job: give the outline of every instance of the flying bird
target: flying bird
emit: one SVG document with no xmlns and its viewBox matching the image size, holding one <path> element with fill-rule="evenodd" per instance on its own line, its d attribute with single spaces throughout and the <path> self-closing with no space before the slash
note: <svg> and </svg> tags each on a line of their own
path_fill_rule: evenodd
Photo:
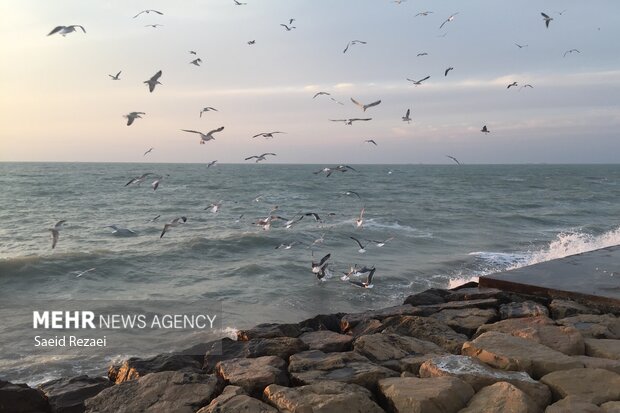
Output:
<svg viewBox="0 0 620 413">
<path fill-rule="evenodd" d="M 253 45 L 257 42 L 255 40 L 251 40 L 246 43 L 249 45 Z"/>
<path fill-rule="evenodd" d="M 151 9 L 147 9 L 149 10 L 144 10 L 140 12 L 134 16 L 133 17 L 134 19 L 138 17 L 140 15 L 144 13 L 148 14 L 152 12 L 161 15 L 163 15 L 163 13 L 159 11 Z"/>
<path fill-rule="evenodd" d="M 417 86 L 417 85 L 421 85 L 422 82 L 430 78 L 430 75 L 424 78 L 419 80 L 415 80 L 408 78 L 407 79 L 408 81 L 413 82 L 413 84 Z"/>
<path fill-rule="evenodd" d="M 579 53 L 580 53 L 580 51 L 576 49 L 571 49 L 564 52 L 563 57 L 566 57 L 567 54 L 570 54 L 574 52 Z"/>
<path fill-rule="evenodd" d="M 151 183 L 151 187 L 152 187 L 154 191 L 157 190 L 160 184 L 163 179 L 163 176 L 158 176 L 160 177 L 156 177 L 154 181 Z"/>
<path fill-rule="evenodd" d="M 56 223 L 53 228 L 50 228 L 47 230 L 51 232 L 52 240 L 52 249 L 54 249 L 57 244 L 59 237 L 60 230 L 62 229 L 64 224 L 67 220 L 61 220 L 57 222 Z"/>
<path fill-rule="evenodd" d="M 376 270 L 374 267 L 371 269 L 369 269 L 366 281 L 363 282 L 355 280 L 348 280 L 349 282 L 350 283 L 358 286 L 364 288 L 373 288 L 372 280 Z"/>
<path fill-rule="evenodd" d="M 352 236 L 350 236 L 350 239 L 354 240 L 358 245 L 360 247 L 358 251 L 360 253 L 365 253 L 366 251 L 365 247 L 367 247 L 361 243 L 358 239 Z"/>
<path fill-rule="evenodd" d="M 343 51 L 343 53 L 346 53 L 350 46 L 352 46 L 358 44 L 367 44 L 367 42 L 359 40 L 353 40 L 349 42 L 348 43 L 347 45 Z"/>
<path fill-rule="evenodd" d="M 190 50 L 189 53 L 195 55 L 197 55 L 197 52 L 192 50 Z"/>
<path fill-rule="evenodd" d="M 268 155 L 276 156 L 276 154 L 274 153 L 264 153 L 260 155 L 256 155 L 245 158 L 245 160 L 249 160 L 255 158 L 257 158 L 256 159 L 255 163 L 259 163 L 257 162 L 266 160 L 265 156 Z"/>
<path fill-rule="evenodd" d="M 127 126 L 131 126 L 135 119 L 142 118 L 140 115 L 145 115 L 145 113 L 143 112 L 131 112 L 123 117 L 127 118 Z"/>
<path fill-rule="evenodd" d="M 319 174 L 324 172 L 326 173 L 326 177 L 328 177 L 334 172 L 342 172 L 342 173 L 346 172 L 350 170 L 357 172 L 357 170 L 347 165 L 339 165 L 335 167 L 327 167 L 315 172 L 312 173 L 317 174 Z"/>
<path fill-rule="evenodd" d="M 350 118 L 348 119 L 329 119 L 330 121 L 335 122 L 344 122 L 345 125 L 351 125 L 356 121 L 369 121 L 373 119 L 371 118 Z"/>
<path fill-rule="evenodd" d="M 200 66 L 201 61 L 202 62 L 201 58 L 198 58 L 193 60 L 192 61 L 188 63 L 190 64 L 194 64 L 192 65 Z"/>
<path fill-rule="evenodd" d="M 358 199 L 361 199 L 361 197 L 358 192 L 352 191 L 346 191 L 342 194 L 348 196 L 350 195 L 354 195 L 358 197 Z"/>
<path fill-rule="evenodd" d="M 151 92 L 153 92 L 157 84 L 162 84 L 158 81 L 162 74 L 162 72 L 160 69 L 156 74 L 151 77 L 150 79 L 143 82 L 144 83 L 148 84 L 150 93 Z"/>
<path fill-rule="evenodd" d="M 287 132 L 277 131 L 273 131 L 275 132 L 260 133 L 253 136 L 251 137 L 254 138 L 261 136 L 259 137 L 269 138 L 273 138 L 273 134 L 284 133 L 284 134 Z"/>
<path fill-rule="evenodd" d="M 71 25 L 69 26 L 58 26 L 53 29 L 47 36 L 54 35 L 52 34 L 58 33 L 62 35 L 64 37 L 68 34 L 76 31 L 75 27 L 78 27 L 82 29 L 85 34 L 86 32 L 83 26 L 79 25 Z"/>
<path fill-rule="evenodd" d="M 214 111 L 218 111 L 218 110 L 212 107 L 207 107 L 203 108 L 200 112 L 200 117 L 201 117 L 203 112 Z"/>
<path fill-rule="evenodd" d="M 294 245 L 298 243 L 299 242 L 294 241 L 288 244 L 280 244 L 280 245 L 275 247 L 274 249 L 283 249 L 287 250 L 291 249 Z"/>
<path fill-rule="evenodd" d="M 520 90 L 523 88 L 530 87 L 528 88 L 532 88 L 534 87 L 530 84 L 524 84 L 526 85 L 522 85 L 519 89 Z"/>
<path fill-rule="evenodd" d="M 140 185 L 149 175 L 153 175 L 153 173 L 148 172 L 150 173 L 145 173 L 137 177 L 132 178 L 131 180 L 127 182 L 124 186 L 128 186 L 134 184 Z"/>
<path fill-rule="evenodd" d="M 223 201 L 221 200 L 217 201 L 219 202 L 212 203 L 203 210 L 211 209 L 211 212 L 214 213 L 218 213 L 219 210 Z"/>
<path fill-rule="evenodd" d="M 425 12 L 420 12 L 415 15 L 414 17 L 421 16 L 427 16 L 432 13 L 434 12 L 430 11 L 423 11 Z"/>
<path fill-rule="evenodd" d="M 107 76 L 111 77 L 112 80 L 120 80 L 120 76 L 121 72 L 120 70 L 116 75 L 110 75 L 110 74 Z"/>
<path fill-rule="evenodd" d="M 427 56 L 429 54 L 426 52 L 421 52 L 423 53 L 419 53 L 418 52 L 417 57 L 423 56 Z"/>
<path fill-rule="evenodd" d="M 154 150 L 154 148 L 152 147 L 150 148 L 145 152 L 144 152 L 143 156 L 145 156 Z"/>
<path fill-rule="evenodd" d="M 507 86 L 507 90 L 508 89 L 511 87 L 516 86 L 519 84 L 515 81 L 513 82 Z"/>
<path fill-rule="evenodd" d="M 291 26 L 284 24 L 280 24 L 280 26 L 283 26 L 286 30 L 287 31 L 291 31 L 291 30 L 296 28 L 295 26 Z"/>
<path fill-rule="evenodd" d="M 458 160 L 458 159 L 452 156 L 448 155 L 446 155 L 447 157 L 451 159 L 455 162 L 457 163 L 455 164 L 461 165 L 461 164 Z"/>
<path fill-rule="evenodd" d="M 410 117 L 410 109 L 407 109 L 405 116 L 401 117 L 402 121 L 406 121 L 406 122 L 410 123 L 412 119 Z"/>
<path fill-rule="evenodd" d="M 78 271 L 76 275 L 76 278 L 80 277 L 85 274 L 95 270 L 97 269 L 94 267 L 83 271 Z"/>
<path fill-rule="evenodd" d="M 324 95 L 330 95 L 330 93 L 321 91 L 322 92 L 317 92 L 313 97 L 313 99 L 317 97 L 317 96 Z"/>
<path fill-rule="evenodd" d="M 445 70 L 444 74 L 445 78 L 449 72 L 454 69 L 453 67 L 449 67 Z"/>
<path fill-rule="evenodd" d="M 247 3 L 243 3 L 238 1 L 239 0 L 233 0 L 236 6 L 237 5 L 247 5 Z"/>
<path fill-rule="evenodd" d="M 542 17 L 543 16 L 546 27 L 547 28 L 549 27 L 549 23 L 554 19 L 550 17 L 546 14 L 542 12 L 541 13 Z"/>
<path fill-rule="evenodd" d="M 314 262 L 311 263 L 311 268 L 313 273 L 318 274 L 325 265 L 330 258 L 332 254 L 326 254 L 318 263 Z"/>
<path fill-rule="evenodd" d="M 484 125 L 481 130 L 481 132 L 486 133 L 486 134 L 490 133 L 490 132 L 487 127 L 488 126 Z"/>
<path fill-rule="evenodd" d="M 213 166 L 215 166 L 215 165 L 218 161 L 216 160 L 214 160 L 212 161 L 207 164 L 207 168 L 209 168 Z"/>
<path fill-rule="evenodd" d="M 112 231 L 112 235 L 119 236 L 133 236 L 137 235 L 137 233 L 131 229 L 119 227 L 116 225 L 108 225 L 104 228 L 110 228 L 114 231 Z"/>
<path fill-rule="evenodd" d="M 220 132 L 225 129 L 223 125 L 222 127 L 212 130 L 206 133 L 207 134 L 198 131 L 192 130 L 188 130 L 182 129 L 182 131 L 198 134 L 200 135 L 200 144 L 204 144 L 208 141 L 213 140 L 216 138 L 212 135 L 215 133 Z"/>
<path fill-rule="evenodd" d="M 362 207 L 359 217 L 355 220 L 356 228 L 362 227 L 364 220 L 363 218 L 365 210 L 365 207 Z"/>
<path fill-rule="evenodd" d="M 377 146 L 377 143 L 372 139 L 368 139 L 370 140 L 365 140 L 364 143 L 371 143 L 376 146 Z"/>
<path fill-rule="evenodd" d="M 367 240 L 367 241 L 375 243 L 377 247 L 382 247 L 388 242 L 394 239 L 394 237 L 390 237 L 382 241 L 372 240 Z"/>
<path fill-rule="evenodd" d="M 447 18 L 439 27 L 440 30 L 446 23 L 453 21 L 455 17 L 458 13 L 459 12 L 457 12 Z"/>
<path fill-rule="evenodd" d="M 369 108 L 372 107 L 379 105 L 381 102 L 381 100 L 378 100 L 374 102 L 367 104 L 363 104 L 359 102 L 352 98 L 350 98 L 353 103 L 358 106 L 362 108 L 364 112 Z"/>
<path fill-rule="evenodd" d="M 187 218 L 185 216 L 181 216 L 172 220 L 172 221 L 164 225 L 164 227 L 160 236 L 160 240 L 164 235 L 170 228 L 175 227 L 183 223 L 187 222 Z"/>
<path fill-rule="evenodd" d="M 156 28 L 164 25 L 161 24 L 148 24 L 143 27 L 149 27 Z"/>
<path fill-rule="evenodd" d="M 514 44 L 520 49 L 526 47 L 528 47 L 527 43 L 526 45 L 521 45 L 517 43 Z"/>
</svg>

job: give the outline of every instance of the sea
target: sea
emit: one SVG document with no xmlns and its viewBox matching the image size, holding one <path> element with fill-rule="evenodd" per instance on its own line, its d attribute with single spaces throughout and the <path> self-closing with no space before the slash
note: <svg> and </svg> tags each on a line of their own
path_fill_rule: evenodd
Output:
<svg viewBox="0 0 620 413">
<path fill-rule="evenodd" d="M 432 287 L 451 287 L 489 274 L 605 247 L 620 244 L 620 165 L 353 165 L 346 172 L 316 173 L 328 165 L 246 164 L 218 164 L 209 168 L 202 164 L 95 163 L 0 163 L 0 379 L 35 385 L 54 378 L 81 374 L 104 375 L 109 364 L 129 356 L 148 356 L 164 348 L 169 352 L 196 343 L 198 336 L 178 334 L 171 339 L 152 331 L 147 343 L 141 336 L 130 351 L 93 353 L 89 356 L 44 354 L 32 346 L 33 326 L 11 322 L 17 312 L 44 301 L 70 302 L 210 302 L 221 308 L 218 332 L 222 337 L 263 322 L 296 322 L 321 314 L 362 311 L 401 304 L 407 296 Z M 339 278 L 354 265 L 376 268 L 371 288 L 361 288 Z M 321 282 L 311 270 L 311 264 L 328 254 L 331 277 Z M 50 230 L 59 220 L 66 220 L 54 249 Z M 180 216 L 188 220 L 160 236 L 165 224 Z M 267 231 L 254 223 L 271 215 L 278 216 Z M 135 235 L 114 234 L 108 224 L 133 230 Z M 126 185 L 132 178 L 151 172 L 142 184 Z M 156 191 L 151 185 L 157 175 L 162 178 Z M 354 224 L 364 208 L 362 227 Z M 286 220 L 302 219 L 286 229 Z M 366 246 L 363 254 L 352 236 Z M 209 205 L 222 202 L 217 212 Z"/>
</svg>

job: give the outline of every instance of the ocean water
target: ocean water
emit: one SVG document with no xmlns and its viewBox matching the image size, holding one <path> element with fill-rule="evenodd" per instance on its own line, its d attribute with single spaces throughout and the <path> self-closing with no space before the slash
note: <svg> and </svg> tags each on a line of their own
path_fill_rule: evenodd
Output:
<svg viewBox="0 0 620 413">
<path fill-rule="evenodd" d="M 320 313 L 349 312 L 400 304 L 406 296 L 430 287 L 445 287 L 474 279 L 478 276 L 608 246 L 620 244 L 620 165 L 352 165 L 358 172 L 312 174 L 327 165 L 224 164 L 209 168 L 202 164 L 0 163 L 0 301 L 16 300 L 27 303 L 37 300 L 210 300 L 222 304 L 222 334 L 263 322 L 296 322 Z M 0 351 L 0 378 L 37 384 L 50 378 L 81 373 L 102 374 L 111 357 L 71 358 L 39 357 L 26 342 L 31 336 L 0 321 L 0 338 L 11 343 L 11 352 Z M 320 283 L 310 269 L 311 262 L 331 252 L 329 268 L 338 274 L 355 264 L 376 267 L 373 289 L 362 289 L 335 277 Z M 251 223 L 266 217 L 276 205 L 276 214 L 291 219 L 301 213 L 316 212 L 322 219 L 320 223 L 307 216 L 288 230 L 277 220 L 268 232 Z M 132 177 L 151 172 L 165 176 L 156 192 L 147 180 L 141 185 L 124 186 Z M 187 223 L 174 228 L 160 239 L 163 224 L 178 216 L 187 216 Z M 363 241 L 395 238 L 380 248 L 370 242 L 362 255 L 351 236 Z M 67 221 L 53 250 L 49 229 L 59 220 Z M 114 224 L 135 230 L 136 236 L 117 236 L 104 226 Z M 363 206 L 365 211 L 363 228 L 353 225 Z M 223 204 L 216 214 L 206 207 L 221 199 Z M 291 249 L 275 249 L 279 244 L 297 242 Z M 10 310 L 3 311 L 0 319 L 10 319 Z M 325 242 L 311 246 L 322 234 Z M 76 278 L 80 270 L 95 269 Z M 359 198 L 346 192 L 359 192 Z"/>
</svg>

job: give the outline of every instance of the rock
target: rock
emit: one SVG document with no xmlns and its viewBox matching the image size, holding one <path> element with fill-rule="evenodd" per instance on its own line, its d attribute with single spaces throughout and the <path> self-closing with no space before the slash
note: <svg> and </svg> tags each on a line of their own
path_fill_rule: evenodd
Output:
<svg viewBox="0 0 620 413">
<path fill-rule="evenodd" d="M 442 351 L 441 353 L 437 354 L 432 353 L 412 356 L 408 356 L 398 360 L 393 360 L 382 362 L 381 365 L 383 366 L 402 373 L 410 373 L 418 378 L 419 374 L 420 366 L 430 359 L 448 354 Z"/>
<path fill-rule="evenodd" d="M 286 372 L 286 363 L 280 358 L 276 356 L 265 356 L 256 358 L 240 358 L 220 361 L 216 367 L 216 372 L 226 383 L 241 387 L 252 396 L 260 395 L 266 386 L 273 384 L 288 385 L 289 381 Z"/>
<path fill-rule="evenodd" d="M 376 334 L 362 336 L 356 339 L 354 345 L 354 350 L 374 362 L 382 362 L 392 360 L 398 360 L 411 355 L 421 355 L 431 353 L 438 354 L 443 352 L 441 348 L 434 343 L 418 339 L 413 337 L 403 336 L 391 333 L 380 333 Z"/>
<path fill-rule="evenodd" d="M 301 327 L 297 324 L 289 324 L 263 323 L 265 324 L 260 324 L 248 330 L 239 330 L 237 333 L 237 337 L 238 341 L 248 341 L 255 338 L 291 337 L 295 338 L 302 334 Z"/>
<path fill-rule="evenodd" d="M 574 396 L 579 399 L 593 403 L 598 405 L 607 401 L 620 400 L 620 375 L 604 369 L 580 368 L 567 370 L 557 371 L 548 374 L 542 377 L 541 381 L 551 389 L 554 399 L 557 400 L 570 396 Z"/>
<path fill-rule="evenodd" d="M 423 379 L 412 377 L 400 377 L 380 380 L 378 385 L 380 394 L 393 413 L 455 413 L 464 408 L 474 394 L 473 387 L 459 379 L 452 377 L 440 377 Z"/>
<path fill-rule="evenodd" d="M 620 413 L 620 401 L 612 401 L 604 403 L 600 406 L 602 410 L 606 413 Z"/>
<path fill-rule="evenodd" d="M 580 399 L 575 397 L 567 397 L 549 406 L 545 411 L 545 413 L 604 413 L 604 411 L 596 405 Z"/>
<path fill-rule="evenodd" d="M 606 339 L 585 339 L 585 354 L 592 357 L 597 357 L 611 359 L 616 360 L 620 360 L 620 340 Z"/>
<path fill-rule="evenodd" d="M 408 304 L 414 306 L 439 304 L 445 302 L 445 298 L 451 293 L 447 291 L 442 289 L 431 289 L 409 296 L 405 299 L 404 304 Z"/>
<path fill-rule="evenodd" d="M 201 372 L 201 363 L 191 356 L 181 354 L 168 353 L 157 355 L 146 359 L 135 357 L 130 358 L 126 360 L 119 365 L 114 365 L 108 368 L 108 378 L 113 382 L 117 384 L 142 377 L 150 373 L 168 371 L 189 371 L 199 373 Z"/>
<path fill-rule="evenodd" d="M 451 292 L 445 297 L 445 301 L 449 302 L 452 301 L 457 301 L 472 300 L 493 298 L 497 299 L 501 301 L 503 297 L 504 293 L 503 291 L 495 288 L 480 288 L 474 287 L 472 288 L 464 288 Z"/>
<path fill-rule="evenodd" d="M 335 313 L 337 314 L 322 315 L 318 315 L 312 318 L 303 321 L 298 324 L 302 330 L 307 329 L 314 331 L 328 330 L 333 332 L 340 333 L 340 322 L 341 318 L 346 314 L 344 313 Z"/>
<path fill-rule="evenodd" d="M 86 413 L 132 413 L 136 412 L 163 413 L 173 412 L 178 413 L 192 413 L 209 403 L 220 390 L 221 385 L 216 376 L 189 372 L 167 371 L 166 372 L 152 373 L 135 380 L 126 381 L 120 384 L 107 388 L 92 398 L 85 400 Z"/>
<path fill-rule="evenodd" d="M 412 316 L 406 316 L 402 317 L 395 317 L 384 321 L 385 328 L 384 332 L 414 337 L 424 340 L 432 342 L 441 347 L 447 352 L 458 354 L 463 344 L 468 338 L 464 335 L 456 332 L 452 329 L 438 320 L 431 318 Z"/>
<path fill-rule="evenodd" d="M 365 357 L 355 352 L 326 353 L 316 350 L 311 350 L 290 356 L 289 363 L 289 372 L 293 383 L 297 385 L 313 384 L 326 380 L 331 380 L 357 384 L 374 391 L 378 380 L 388 377 L 394 377 L 399 374 L 394 371 L 375 364 Z"/>
<path fill-rule="evenodd" d="M 363 321 L 371 319 L 379 320 L 380 321 L 389 317 L 407 315 L 416 315 L 421 314 L 421 310 L 410 305 L 406 304 L 400 306 L 390 307 L 378 310 L 367 311 L 362 313 L 348 314 L 342 317 L 341 322 L 341 331 L 345 333 L 351 330 L 358 324 Z"/>
<path fill-rule="evenodd" d="M 424 305 L 416 307 L 421 310 L 420 314 L 416 314 L 414 315 L 429 316 L 443 310 L 461 310 L 479 308 L 496 308 L 499 304 L 498 300 L 493 298 L 481 299 L 461 301 L 453 301 L 432 305 Z"/>
<path fill-rule="evenodd" d="M 463 344 L 462 354 L 472 356 L 493 367 L 505 370 L 525 371 L 534 378 L 538 378 L 553 371 L 583 367 L 582 363 L 564 354 L 532 341 L 502 333 L 493 331 L 489 331 L 481 335 L 474 340 Z"/>
<path fill-rule="evenodd" d="M 598 314 L 600 313 L 597 309 L 591 308 L 577 302 L 571 300 L 557 299 L 553 299 L 549 306 L 552 318 L 556 320 L 581 314 Z"/>
<path fill-rule="evenodd" d="M 559 325 L 571 326 L 579 330 L 584 338 L 616 339 L 620 339 L 620 319 L 611 314 L 593 315 L 595 314 L 583 314 L 561 319 L 556 321 Z"/>
<path fill-rule="evenodd" d="M 352 336 L 340 334 L 329 330 L 323 330 L 319 331 L 316 331 L 305 333 L 300 336 L 300 340 L 304 342 L 310 350 L 319 350 L 325 352 L 335 352 L 350 351 L 352 346 L 353 337 Z"/>
<path fill-rule="evenodd" d="M 583 363 L 586 368 L 597 368 L 606 369 L 615 373 L 620 374 L 620 361 L 604 358 L 584 356 L 574 356 L 573 358 Z"/>
<path fill-rule="evenodd" d="M 474 336 L 477 336 L 487 331 L 496 331 L 531 340 L 568 355 L 583 355 L 585 350 L 584 340 L 579 331 L 572 327 L 562 326 L 558 326 L 549 318 L 545 316 L 538 316 L 536 317 L 528 317 L 507 319 L 491 324 L 484 325 L 479 328 Z"/>
<path fill-rule="evenodd" d="M 525 393 L 511 384 L 506 382 L 498 382 L 498 383 L 485 387 L 476 394 L 472 398 L 465 409 L 459 411 L 459 413 L 538 413 L 542 411 L 540 407 Z"/>
<path fill-rule="evenodd" d="M 93 397 L 103 390 L 113 385 L 107 378 L 101 377 L 94 378 L 83 375 L 71 378 L 62 378 L 50 381 L 40 385 L 39 388 L 45 395 L 51 408 L 52 413 L 80 413 L 84 411 L 84 401 L 89 398 Z"/>
<path fill-rule="evenodd" d="M 347 333 L 353 337 L 358 337 L 363 335 L 374 334 L 380 332 L 384 329 L 384 325 L 381 321 L 374 319 L 369 319 L 360 322 L 354 327 L 350 330 Z"/>
<path fill-rule="evenodd" d="M 50 407 L 43 393 L 39 390 L 31 388 L 25 384 L 14 384 L 6 381 L 0 380 L 0 412 L 5 413 L 27 413 L 48 412 Z"/>
<path fill-rule="evenodd" d="M 277 408 L 282 412 L 291 413 L 340 413 L 344 412 L 359 413 L 385 413 L 372 399 L 372 394 L 365 388 L 357 385 L 333 381 L 323 381 L 315 384 L 292 388 L 275 385 L 268 386 L 264 392 L 264 399 Z"/>
<path fill-rule="evenodd" d="M 432 315 L 431 317 L 441 322 L 450 327 L 456 332 L 464 334 L 469 337 L 471 337 L 481 325 L 489 323 L 498 320 L 498 312 L 493 308 L 486 309 L 472 308 L 463 310 L 453 309 L 446 309 Z"/>
<path fill-rule="evenodd" d="M 200 409 L 197 413 L 238 413 L 242 412 L 253 413 L 279 413 L 276 409 L 254 398 L 248 396 L 242 388 L 237 386 L 227 386 L 224 390 L 221 395 L 212 400 L 210 404 Z"/>
<path fill-rule="evenodd" d="M 499 382 L 505 382 L 515 386 L 526 394 L 534 402 L 542 409 L 548 405 L 551 401 L 551 393 L 547 386 L 534 380 L 526 372 L 518 372 L 506 371 L 494 369 L 479 361 L 478 359 L 466 356 L 452 355 L 446 355 L 433 358 L 424 363 L 420 368 L 419 374 L 421 378 L 447 376 L 456 377 L 470 384 L 475 391 L 479 391 L 482 389 Z"/>
<path fill-rule="evenodd" d="M 521 302 L 513 302 L 501 305 L 499 309 L 500 317 L 501 319 L 525 317 L 546 316 L 550 315 L 548 309 L 544 306 L 536 302 L 530 301 L 525 301 Z"/>
<path fill-rule="evenodd" d="M 247 348 L 249 344 L 245 341 L 236 341 L 229 338 L 223 338 L 218 340 L 208 343 L 205 353 L 204 359 L 203 368 L 207 373 L 213 373 L 217 364 L 221 361 L 243 357 L 247 356 L 248 352 Z"/>
<path fill-rule="evenodd" d="M 247 342 L 247 357 L 276 356 L 286 360 L 293 354 L 303 351 L 308 350 L 308 345 L 298 338 L 284 337 L 277 337 L 268 339 L 262 338 L 253 339 Z"/>
</svg>

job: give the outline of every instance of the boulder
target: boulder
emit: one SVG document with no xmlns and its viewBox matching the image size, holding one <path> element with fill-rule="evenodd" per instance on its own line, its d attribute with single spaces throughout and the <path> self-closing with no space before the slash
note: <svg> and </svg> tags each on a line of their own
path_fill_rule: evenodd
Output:
<svg viewBox="0 0 620 413">
<path fill-rule="evenodd" d="M 167 353 L 148 358 L 133 357 L 124 361 L 119 365 L 113 365 L 108 368 L 108 377 L 111 382 L 118 384 L 130 380 L 139 378 L 151 373 L 167 371 L 187 371 L 201 373 L 201 363 L 192 356 L 180 354 Z"/>
<path fill-rule="evenodd" d="M 289 385 L 288 376 L 286 372 L 286 363 L 280 358 L 276 356 L 264 356 L 256 358 L 240 358 L 220 361 L 216 367 L 217 374 L 226 384 L 230 384 L 241 387 L 248 393 L 253 396 L 260 395 L 266 386 L 272 384 Z"/>
<path fill-rule="evenodd" d="M 319 350 L 325 352 L 335 352 L 350 351 L 352 346 L 353 336 L 341 334 L 328 330 L 319 330 L 321 331 L 316 331 L 304 333 L 298 338 L 306 344 L 308 350 Z"/>
<path fill-rule="evenodd" d="M 217 364 L 221 361 L 226 360 L 243 357 L 247 356 L 248 352 L 247 348 L 249 344 L 245 341 L 236 341 L 229 338 L 223 338 L 218 340 L 208 343 L 205 352 L 203 368 L 207 373 L 213 373 Z"/>
<path fill-rule="evenodd" d="M 103 390 L 113 385 L 107 378 L 101 377 L 90 377 L 83 375 L 71 378 L 62 378 L 50 381 L 40 385 L 39 388 L 45 395 L 51 408 L 52 413 L 82 413 L 84 410 L 84 401 L 89 398 L 93 397 Z"/>
<path fill-rule="evenodd" d="M 444 310 L 461 310 L 477 308 L 481 309 L 496 308 L 499 304 L 497 299 L 490 298 L 486 299 L 481 299 L 461 301 L 453 301 L 441 303 L 439 304 L 418 306 L 422 313 L 415 315 L 429 316 L 437 312 Z"/>
<path fill-rule="evenodd" d="M 474 394 L 473 388 L 468 384 L 457 378 L 451 377 L 420 378 L 410 377 L 380 379 L 378 386 L 381 397 L 392 412 L 397 413 L 455 413 L 464 408 Z"/>
<path fill-rule="evenodd" d="M 551 313 L 552 318 L 556 320 L 581 314 L 600 314 L 600 312 L 596 309 L 588 307 L 575 301 L 562 299 L 553 299 L 549 305 L 549 309 Z"/>
<path fill-rule="evenodd" d="M 543 305 L 533 301 L 524 301 L 522 302 L 513 302 L 501 305 L 499 309 L 500 319 L 527 317 L 548 316 L 550 311 Z"/>
<path fill-rule="evenodd" d="M 421 378 L 447 376 L 456 377 L 470 384 L 475 391 L 479 391 L 496 383 L 503 382 L 513 385 L 524 393 L 542 409 L 548 405 L 551 401 L 551 393 L 547 386 L 539 382 L 532 379 L 527 373 L 523 372 L 504 371 L 492 368 L 476 359 L 469 356 L 449 355 L 432 358 L 428 360 L 420 367 L 419 374 Z"/>
<path fill-rule="evenodd" d="M 92 398 L 85 400 L 86 413 L 135 413 L 139 412 L 160 413 L 193 413 L 209 403 L 221 389 L 221 383 L 216 376 L 196 373 L 175 371 L 167 371 L 148 374 L 136 380 L 132 380 L 107 388 Z"/>
<path fill-rule="evenodd" d="M 471 288 L 464 288 L 451 292 L 445 297 L 445 301 L 449 302 L 452 301 L 459 301 L 472 300 L 493 298 L 502 301 L 505 295 L 503 291 L 495 288 L 485 288 L 473 287 Z"/>
<path fill-rule="evenodd" d="M 421 310 L 416 307 L 412 307 L 411 305 L 405 304 L 405 305 L 390 307 L 377 310 L 366 311 L 362 313 L 348 314 L 342 317 L 340 324 L 341 331 L 346 333 L 352 329 L 358 324 L 363 321 L 373 319 L 380 321 L 390 317 L 406 315 L 416 315 L 421 314 Z"/>
<path fill-rule="evenodd" d="M 599 405 L 608 401 L 620 400 L 620 375 L 604 369 L 581 368 L 573 369 L 552 372 L 542 377 L 541 381 L 551 389 L 554 399 L 557 400 L 570 396 Z"/>
<path fill-rule="evenodd" d="M 567 397 L 547 407 L 544 413 L 606 413 L 596 405 L 578 398 L 574 397 Z"/>
<path fill-rule="evenodd" d="M 406 316 L 402 317 L 394 317 L 384 321 L 384 332 L 414 337 L 423 340 L 429 341 L 434 343 L 442 348 L 446 351 L 454 354 L 458 354 L 462 346 L 468 339 L 465 335 L 458 333 L 443 323 L 437 320 L 432 318 L 412 316 Z"/>
<path fill-rule="evenodd" d="M 303 321 L 298 324 L 302 330 L 302 331 L 307 330 L 317 331 L 326 330 L 332 331 L 340 334 L 340 322 L 341 318 L 346 314 L 344 313 L 335 313 L 337 314 L 322 315 L 318 315 L 312 318 Z"/>
<path fill-rule="evenodd" d="M 376 319 L 367 319 L 357 324 L 357 325 L 347 332 L 347 334 L 353 337 L 358 337 L 364 335 L 372 334 L 380 332 L 385 328 L 382 322 Z"/>
<path fill-rule="evenodd" d="M 356 339 L 354 345 L 354 350 L 374 362 L 383 362 L 393 360 L 398 360 L 411 355 L 421 355 L 430 353 L 437 354 L 443 353 L 442 349 L 434 343 L 411 337 L 390 333 L 380 333 L 376 334 L 362 336 Z"/>
<path fill-rule="evenodd" d="M 559 325 L 571 326 L 579 330 L 584 338 L 616 339 L 620 339 L 620 318 L 610 314 L 594 315 L 596 314 L 581 314 L 575 316 L 564 318 L 556 321 Z"/>
<path fill-rule="evenodd" d="M 451 292 L 441 289 L 430 289 L 419 293 L 415 294 L 409 296 L 405 299 L 404 304 L 408 304 L 413 306 L 426 305 L 430 305 L 437 304 L 445 302 L 445 297 L 449 296 Z"/>
<path fill-rule="evenodd" d="M 0 380 L 0 412 L 13 413 L 39 413 L 48 412 L 50 407 L 43 393 L 39 390 L 31 388 L 26 384 L 14 384 L 6 381 Z"/>
<path fill-rule="evenodd" d="M 620 340 L 608 339 L 585 339 L 585 351 L 586 355 L 593 357 L 608 358 L 606 359 L 620 360 Z"/>
<path fill-rule="evenodd" d="M 398 372 L 405 373 L 409 373 L 418 378 L 420 366 L 430 359 L 441 356 L 449 354 L 443 351 L 437 354 L 432 353 L 409 356 L 396 360 L 392 360 L 386 361 L 381 363 L 382 366 L 389 368 Z"/>
<path fill-rule="evenodd" d="M 295 338 L 302 334 L 301 327 L 297 324 L 288 324 L 264 323 L 247 330 L 239 330 L 237 333 L 237 339 L 240 341 L 248 341 L 255 338 L 294 337 Z"/>
<path fill-rule="evenodd" d="M 620 401 L 612 401 L 604 403 L 600 406 L 602 410 L 606 413 L 620 413 Z"/>
<path fill-rule="evenodd" d="M 564 354 L 530 340 L 494 331 L 488 331 L 475 339 L 464 344 L 462 350 L 462 354 L 472 356 L 493 367 L 505 370 L 525 371 L 534 378 L 538 378 L 553 371 L 571 369 L 583 367 L 582 363 Z"/>
<path fill-rule="evenodd" d="M 399 376 L 395 371 L 375 364 L 365 357 L 355 352 L 324 353 L 318 350 L 310 350 L 290 356 L 289 363 L 289 371 L 292 382 L 296 385 L 305 385 L 330 380 L 357 384 L 372 390 L 376 388 L 377 381 L 384 378 Z"/>
<path fill-rule="evenodd" d="M 279 413 L 276 409 L 258 400 L 247 395 L 241 387 L 235 386 L 227 386 L 224 390 L 221 395 L 212 400 L 210 404 L 200 409 L 197 413 L 238 413 L 242 412 L 253 413 Z"/>
<path fill-rule="evenodd" d="M 247 342 L 247 357 L 276 356 L 286 360 L 293 354 L 310 349 L 308 345 L 298 338 L 284 337 L 277 337 L 273 338 L 259 338 L 253 339 Z"/>
<path fill-rule="evenodd" d="M 472 398 L 465 409 L 461 409 L 459 413 L 538 413 L 542 411 L 541 407 L 534 402 L 527 394 L 511 384 L 506 382 L 499 382 L 492 385 L 485 387 L 476 394 Z"/>
<path fill-rule="evenodd" d="M 450 327 L 456 332 L 464 334 L 470 338 L 480 326 L 498 320 L 498 312 L 493 308 L 483 309 L 475 308 L 461 310 L 455 309 L 445 309 L 430 316 Z"/>
<path fill-rule="evenodd" d="M 620 360 L 615 360 L 604 358 L 585 356 L 573 356 L 573 358 L 583 363 L 586 368 L 597 368 L 606 369 L 615 373 L 620 374 Z"/>
<path fill-rule="evenodd" d="M 372 394 L 365 388 L 354 384 L 332 381 L 323 381 L 315 384 L 292 388 L 275 385 L 268 386 L 264 392 L 264 399 L 277 408 L 282 412 L 293 413 L 341 413 L 345 412 L 358 413 L 385 413 L 372 399 Z"/>
</svg>

